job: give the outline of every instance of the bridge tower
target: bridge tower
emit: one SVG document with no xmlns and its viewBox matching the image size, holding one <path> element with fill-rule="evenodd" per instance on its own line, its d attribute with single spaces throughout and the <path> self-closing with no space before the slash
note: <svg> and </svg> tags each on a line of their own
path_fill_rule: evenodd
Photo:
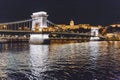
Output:
<svg viewBox="0 0 120 80">
<path fill-rule="evenodd" d="M 32 22 L 32 31 L 37 32 L 42 32 L 43 27 L 44 28 L 47 28 L 47 19 L 48 15 L 47 12 L 41 11 L 40 12 L 36 12 L 31 15 L 33 21 Z M 44 40 L 49 38 L 49 34 L 31 34 L 30 37 L 30 43 L 37 43 L 35 44 L 39 43 L 43 43 Z"/>
<path fill-rule="evenodd" d="M 32 14 L 31 16 L 33 20 L 32 23 L 32 29 L 34 32 L 37 26 L 40 32 L 42 30 L 42 28 L 46 28 L 47 26 L 47 18 L 48 16 L 46 12 L 42 11 L 41 12 L 37 12 Z"/>
<path fill-rule="evenodd" d="M 99 34 L 99 28 L 97 27 L 91 27 L 91 35 L 95 36 L 96 37 L 91 37 L 90 40 L 99 40 L 99 36 L 98 38 Z"/>
</svg>

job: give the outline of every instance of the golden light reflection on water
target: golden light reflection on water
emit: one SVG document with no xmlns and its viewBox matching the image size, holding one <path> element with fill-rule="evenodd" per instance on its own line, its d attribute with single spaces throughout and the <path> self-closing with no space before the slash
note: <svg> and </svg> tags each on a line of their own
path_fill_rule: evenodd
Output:
<svg viewBox="0 0 120 80">
<path fill-rule="evenodd" d="M 113 75 L 113 79 L 115 75 L 116 76 L 119 77 L 117 73 L 116 74 L 113 72 L 120 71 L 120 47 L 120 42 L 115 42 L 117 41 L 112 42 L 108 42 L 104 41 L 102 42 L 89 42 L 79 43 L 61 44 L 57 44 L 43 45 L 39 45 L 19 44 L 10 44 L 0 45 L 0 69 L 0 77 L 5 77 L 7 78 L 13 76 L 12 79 L 17 76 L 17 77 L 21 75 L 17 75 L 17 74 L 19 74 L 17 73 L 26 75 L 24 76 L 32 80 L 33 78 L 44 80 L 46 76 L 51 79 L 59 79 L 58 75 L 60 74 L 61 76 L 69 77 L 73 77 L 72 75 L 76 76 L 76 78 L 78 74 L 80 77 L 81 71 L 83 74 L 83 76 L 87 74 L 84 74 L 84 71 L 89 72 L 93 75 L 99 79 L 101 77 L 106 76 L 110 78 L 109 74 Z M 101 72 L 105 74 L 107 70 L 108 75 L 104 75 L 99 72 Z M 63 73 L 61 74 L 59 73 L 60 70 Z M 100 77 L 96 75 L 101 75 Z M 50 75 L 54 75 L 54 77 L 52 76 Z M 94 72 L 97 71 L 98 73 Z M 14 75 L 12 74 L 16 74 L 16 75 Z M 70 76 L 65 76 L 68 75 Z"/>
</svg>

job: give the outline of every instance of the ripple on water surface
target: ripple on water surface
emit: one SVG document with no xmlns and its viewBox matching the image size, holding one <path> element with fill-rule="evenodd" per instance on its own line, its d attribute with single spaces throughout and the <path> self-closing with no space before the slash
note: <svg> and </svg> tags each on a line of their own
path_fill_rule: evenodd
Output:
<svg viewBox="0 0 120 80">
<path fill-rule="evenodd" d="M 115 42 L 91 42 L 79 43 L 61 44 L 41 45 L 30 45 L 26 43 L 22 44 L 23 43 L 5 44 L 0 44 L 0 79 L 4 80 L 8 79 L 6 80 L 120 80 L 120 42 Z"/>
</svg>

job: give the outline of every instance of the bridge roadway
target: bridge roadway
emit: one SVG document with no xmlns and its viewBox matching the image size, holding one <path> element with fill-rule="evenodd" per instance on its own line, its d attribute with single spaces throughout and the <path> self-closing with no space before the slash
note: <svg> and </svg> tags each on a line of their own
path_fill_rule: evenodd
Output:
<svg viewBox="0 0 120 80">
<path fill-rule="evenodd" d="M 0 34 L 11 34 L 15 35 L 22 34 L 50 34 L 50 32 L 45 32 L 35 31 L 37 32 L 33 31 L 29 31 L 25 30 L 27 31 L 23 30 L 0 30 Z"/>
<path fill-rule="evenodd" d="M 81 33 L 67 32 L 47 32 L 33 31 L 18 30 L 0 30 L 0 34 L 13 35 L 22 35 L 37 34 L 46 34 L 55 35 L 53 34 L 58 35 L 60 36 L 52 36 L 48 39 L 44 39 L 44 43 L 49 43 L 52 42 L 50 43 L 54 42 L 52 43 L 57 42 L 77 42 L 90 41 L 90 37 L 99 37 L 105 39 L 104 36 L 96 36 L 92 35 L 89 33 Z M 28 41 L 29 43 L 29 37 L 28 39 L 26 38 L 27 39 L 19 38 L 5 37 L 6 38 L 2 38 L 5 40 L 0 40 L 0 44 L 2 42 L 16 42 L 21 41 L 19 42 L 23 41 L 21 42 L 25 41 Z"/>
<path fill-rule="evenodd" d="M 43 31 L 45 32 L 35 31 L 29 31 L 25 30 L 27 31 L 23 30 L 0 30 L 0 34 L 7 34 L 11 35 L 9 34 L 15 35 L 19 35 L 20 33 L 20 35 L 24 34 L 22 35 L 27 34 L 54 34 L 65 35 L 69 35 L 73 36 L 71 35 L 79 36 L 92 37 L 96 37 L 92 35 L 89 34 L 91 33 L 80 33 L 66 32 L 47 32 Z"/>
<path fill-rule="evenodd" d="M 73 35 L 78 36 L 91 37 L 96 37 L 94 35 L 90 35 L 90 33 L 77 33 L 65 32 L 53 32 L 50 34 L 54 34 L 67 35 L 71 35 L 72 36 Z"/>
</svg>

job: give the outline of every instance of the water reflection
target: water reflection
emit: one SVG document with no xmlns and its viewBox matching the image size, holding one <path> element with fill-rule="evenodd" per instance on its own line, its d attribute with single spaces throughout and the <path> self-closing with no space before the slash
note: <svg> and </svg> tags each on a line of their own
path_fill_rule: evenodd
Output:
<svg viewBox="0 0 120 80">
<path fill-rule="evenodd" d="M 105 80 L 114 80 L 119 79 L 119 74 L 120 69 L 118 65 L 119 65 L 119 61 L 116 61 L 116 59 L 118 59 L 120 48 L 120 42 L 109 42 L 111 43 L 105 42 L 90 42 L 86 43 L 81 43 L 71 44 L 51 45 L 50 47 L 54 55 L 53 57 L 52 55 L 52 59 L 54 59 L 55 63 L 53 63 L 59 65 L 59 68 L 57 65 L 59 72 L 54 72 L 58 74 L 53 75 L 59 80 L 59 79 L 62 80 L 60 77 L 57 76 L 61 75 L 62 78 L 68 80 L 92 80 L 96 79 Z M 114 71 L 118 73 L 118 74 L 115 74 Z M 117 72 L 116 70 L 117 68 Z"/>
<path fill-rule="evenodd" d="M 0 79 L 7 80 L 119 80 L 120 78 L 120 42 L 118 42 L 114 41 L 116 42 L 89 42 L 79 43 L 61 44 L 41 45 L 30 45 L 27 43 L 1 44 L 0 45 Z"/>
<path fill-rule="evenodd" d="M 22 70 L 21 66 L 24 65 L 28 65 L 28 62 L 26 61 L 28 61 L 26 57 L 28 57 L 26 54 L 26 53 L 30 53 L 28 52 L 29 48 L 28 44 L 24 43 L 23 44 L 19 43 L 13 43 L 15 44 L 8 43 L 4 44 L 0 44 L 0 52 L 1 50 L 0 55 L 0 76 L 2 80 L 6 80 L 6 79 L 10 80 L 14 80 L 10 78 L 15 77 L 14 75 L 16 75 L 16 73 Z"/>
<path fill-rule="evenodd" d="M 47 45 L 30 45 L 30 64 L 29 64 L 31 72 L 33 73 L 31 74 L 35 77 L 30 77 L 33 78 L 30 80 L 33 80 L 35 78 L 36 78 L 40 80 L 41 79 L 45 77 L 41 77 L 44 75 L 41 75 L 41 73 L 47 71 L 47 69 L 49 66 L 47 64 L 48 57 L 49 51 L 49 46 Z"/>
</svg>

